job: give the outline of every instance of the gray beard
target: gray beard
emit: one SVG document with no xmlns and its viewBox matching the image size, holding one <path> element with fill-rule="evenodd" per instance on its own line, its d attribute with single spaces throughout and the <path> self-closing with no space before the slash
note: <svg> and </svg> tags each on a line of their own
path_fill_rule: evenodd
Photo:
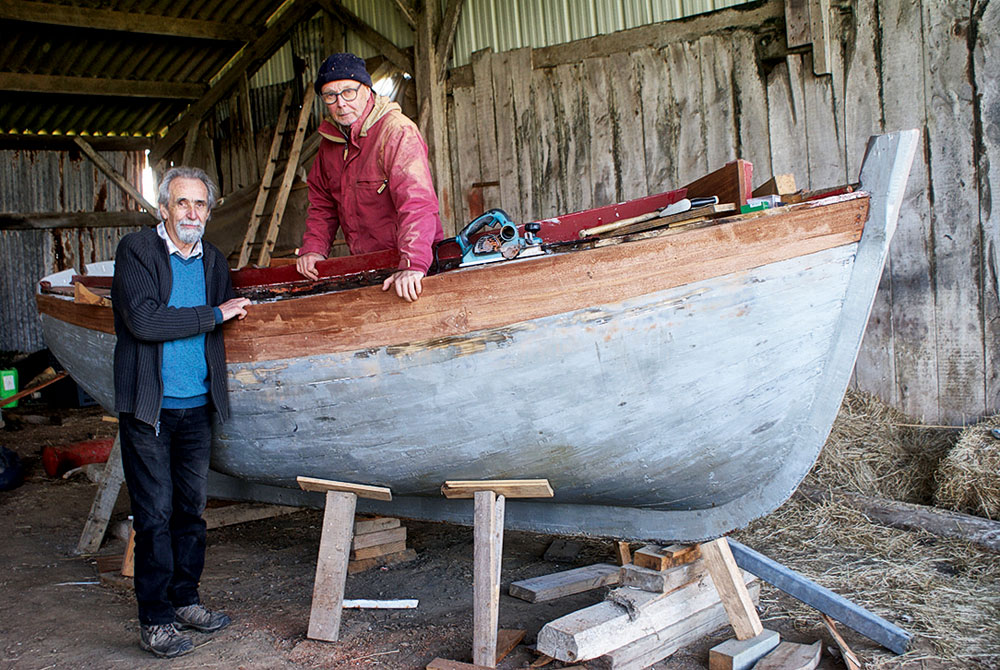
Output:
<svg viewBox="0 0 1000 670">
<path fill-rule="evenodd" d="M 177 227 L 177 234 L 179 239 L 186 244 L 196 244 L 201 238 L 204 231 L 204 226 L 202 225 L 195 229 L 182 228 L 179 224 Z"/>
</svg>

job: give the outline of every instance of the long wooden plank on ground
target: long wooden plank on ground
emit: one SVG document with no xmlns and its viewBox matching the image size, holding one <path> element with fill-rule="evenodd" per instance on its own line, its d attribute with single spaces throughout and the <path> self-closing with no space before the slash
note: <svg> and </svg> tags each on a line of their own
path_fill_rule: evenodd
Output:
<svg viewBox="0 0 1000 670">
<path fill-rule="evenodd" d="M 263 216 L 269 192 L 271 188 L 275 170 L 282 147 L 293 90 L 289 86 L 285 92 L 274 128 L 274 132 L 264 172 L 260 182 L 258 193 L 251 213 L 236 269 L 244 267 L 249 261 L 253 244 L 256 239 L 258 229 Z"/>
<path fill-rule="evenodd" d="M 329 489 L 326 494 L 326 504 L 316 570 L 308 630 L 308 638 L 326 641 L 336 641 L 339 636 L 350 542 L 357 498 L 356 494 Z"/>
<path fill-rule="evenodd" d="M 701 545 L 701 549 L 708 571 L 725 607 L 737 639 L 746 640 L 761 634 L 764 630 L 757 612 L 747 590 L 740 570 L 729 546 L 727 538 L 721 537 Z"/>
<path fill-rule="evenodd" d="M 272 213 L 268 229 L 259 254 L 257 264 L 262 267 L 266 267 L 269 261 L 279 231 L 290 192 L 297 171 L 307 124 L 311 114 L 316 91 L 312 86 L 308 86 L 305 93 L 291 149 L 290 149 L 283 178 Z"/>
<path fill-rule="evenodd" d="M 297 482 L 302 490 L 308 491 L 323 492 L 336 491 L 353 493 L 359 497 L 385 501 L 391 501 L 391 492 L 389 488 L 350 483 L 303 476 L 297 476 Z"/>
<path fill-rule="evenodd" d="M 300 507 L 257 503 L 239 503 L 218 507 L 208 507 L 203 514 L 207 530 L 237 524 L 260 520 L 293 513 L 299 511 Z"/>
<path fill-rule="evenodd" d="M 121 455 L 120 435 L 117 433 L 106 464 L 77 548 L 77 553 L 94 553 L 99 549 L 124 479 Z"/>
<path fill-rule="evenodd" d="M 594 564 L 586 566 L 514 582 L 510 584 L 509 595 L 530 602 L 542 602 L 610 585 L 618 584 L 620 580 L 620 567 L 608 564 Z"/>
<path fill-rule="evenodd" d="M 586 662 L 589 670 L 642 670 L 670 656 L 678 650 L 701 639 L 728 624 L 728 618 L 721 602 L 717 602 L 677 622 L 599 657 Z M 760 582 L 754 582 L 748 587 L 752 597 L 758 601 L 761 588 Z"/>
<path fill-rule="evenodd" d="M 553 491 L 547 479 L 524 479 L 522 480 L 458 480 L 446 481 L 442 486 L 441 490 L 443 495 L 448 498 L 471 498 L 479 491 L 492 491 L 507 498 L 528 498 L 553 497 Z"/>
<path fill-rule="evenodd" d="M 598 657 L 680 621 L 705 608 L 719 602 L 719 595 L 710 579 L 704 578 L 666 594 L 645 592 L 633 589 L 636 593 L 631 595 L 632 611 L 610 601 L 602 602 L 547 623 L 538 634 L 536 647 L 538 651 L 563 661 L 572 662 L 583 661 Z M 742 575 L 747 583 L 755 578 L 747 572 Z"/>
<path fill-rule="evenodd" d="M 418 557 L 416 553 L 412 548 L 393 553 L 387 554 L 371 558 L 353 560 L 349 561 L 347 570 L 348 574 L 353 574 L 371 569 L 377 567 L 390 566 L 414 560 Z"/>
</svg>

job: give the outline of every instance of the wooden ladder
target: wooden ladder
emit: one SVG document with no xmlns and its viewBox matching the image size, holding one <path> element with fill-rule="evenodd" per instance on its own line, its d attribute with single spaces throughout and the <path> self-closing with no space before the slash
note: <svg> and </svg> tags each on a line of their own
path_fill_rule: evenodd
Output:
<svg viewBox="0 0 1000 670">
<path fill-rule="evenodd" d="M 274 205 L 264 239 L 257 244 L 258 231 L 265 214 L 265 207 L 269 198 L 269 193 L 273 188 L 274 173 L 281 153 L 291 108 L 292 88 L 287 89 L 283 98 L 264 173 L 262 177 L 257 197 L 249 219 L 247 230 L 241 248 L 237 269 L 243 268 L 249 263 L 253 248 L 259 244 L 260 248 L 256 264 L 260 267 L 266 267 L 269 263 L 278 234 L 301 154 L 306 128 L 311 112 L 315 95 L 313 88 L 309 87 L 306 91 L 295 129 L 283 176 Z"/>
</svg>

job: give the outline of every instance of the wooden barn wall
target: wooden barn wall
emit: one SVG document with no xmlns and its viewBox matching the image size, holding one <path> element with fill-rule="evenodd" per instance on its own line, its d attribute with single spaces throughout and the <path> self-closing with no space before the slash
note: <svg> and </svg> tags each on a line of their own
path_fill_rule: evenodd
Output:
<svg viewBox="0 0 1000 670">
<path fill-rule="evenodd" d="M 955 425 L 970 422 L 1000 408 L 997 358 L 1000 354 L 1000 312 L 997 293 L 998 217 L 992 187 L 1000 174 L 1000 88 L 996 75 L 1000 37 L 1000 3 L 891 0 L 834 3 L 830 13 L 832 73 L 815 76 L 810 47 L 790 53 L 784 46 L 784 4 L 778 1 L 650 26 L 553 47 L 475 53 L 471 64 L 450 72 L 449 124 L 456 220 L 445 222 L 450 235 L 477 211 L 501 206 L 517 221 L 537 219 L 675 188 L 739 156 L 754 163 L 755 187 L 775 174 L 794 172 L 799 188 L 818 188 L 856 181 L 868 136 L 877 132 L 921 128 L 923 147 L 912 169 L 898 227 L 852 383 L 923 421 Z"/>
</svg>

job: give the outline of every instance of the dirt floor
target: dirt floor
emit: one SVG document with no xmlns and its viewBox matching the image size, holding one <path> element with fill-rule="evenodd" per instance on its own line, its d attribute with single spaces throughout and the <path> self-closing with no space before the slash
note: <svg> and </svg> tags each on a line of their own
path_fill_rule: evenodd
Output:
<svg viewBox="0 0 1000 670">
<path fill-rule="evenodd" d="M 417 551 L 417 559 L 408 564 L 355 574 L 348 578 L 347 595 L 353 598 L 418 598 L 418 609 L 393 611 L 345 611 L 338 644 L 315 642 L 305 638 L 322 516 L 318 511 L 305 510 L 285 516 L 211 530 L 201 597 L 210 606 L 228 611 L 235 624 L 213 637 L 195 634 L 196 650 L 190 655 L 168 662 L 152 658 L 137 646 L 138 624 L 131 591 L 99 583 L 94 557 L 79 557 L 74 553 L 96 486 L 81 475 L 68 480 L 47 478 L 39 458 L 41 447 L 114 434 L 114 424 L 102 421 L 100 409 L 57 410 L 28 406 L 3 413 L 8 425 L 0 431 L 0 443 L 18 452 L 26 467 L 27 479 L 21 487 L 0 494 L 0 644 L 0 668 L 35 670 L 62 668 L 219 668 L 259 669 L 364 668 L 420 669 L 436 657 L 471 662 L 472 529 L 440 524 L 408 522 L 408 545 Z M 504 539 L 500 626 L 527 629 L 526 641 L 500 664 L 500 669 L 525 668 L 538 658 L 529 647 L 543 623 L 603 599 L 603 589 L 537 605 L 506 596 L 509 582 L 597 562 L 614 562 L 614 547 L 611 541 L 586 541 L 573 561 L 552 564 L 542 558 L 553 537 L 508 531 Z M 806 625 L 788 615 L 791 599 L 765 584 L 760 607 L 765 626 L 798 643 L 824 639 L 823 668 L 844 668 L 818 618 Z M 930 641 L 918 640 L 917 651 L 897 660 L 852 631 L 841 628 L 850 645 L 865 662 L 909 669 L 995 667 L 989 657 L 949 662 L 935 658 Z M 707 649 L 732 635 L 725 628 L 652 667 L 691 670 L 707 668 Z M 109 535 L 100 554 L 121 554 L 125 543 Z M 127 515 L 127 500 L 121 496 L 114 519 Z M 39 425 L 35 416 L 57 419 L 62 425 Z M 566 667 L 556 660 L 545 668 Z"/>
</svg>

